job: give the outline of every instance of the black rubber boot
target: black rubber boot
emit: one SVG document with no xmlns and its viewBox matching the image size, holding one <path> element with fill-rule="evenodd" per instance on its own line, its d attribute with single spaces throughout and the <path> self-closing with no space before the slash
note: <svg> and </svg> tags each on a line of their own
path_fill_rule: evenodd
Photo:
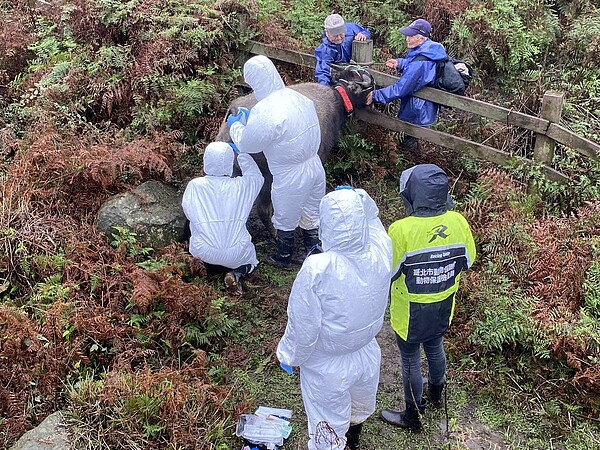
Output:
<svg viewBox="0 0 600 450">
<path fill-rule="evenodd" d="M 319 238 L 318 232 L 318 228 L 314 229 L 308 230 L 303 230 L 303 237 L 305 252 L 307 257 L 311 255 L 311 254 L 315 254 L 322 253 L 321 242 Z"/>
<path fill-rule="evenodd" d="M 424 412 L 424 407 L 420 412 L 413 403 L 406 402 L 406 410 L 402 411 L 384 410 L 381 413 L 381 417 L 383 421 L 395 426 L 414 432 L 418 432 L 422 430 L 422 425 L 420 419 L 420 414 Z"/>
<path fill-rule="evenodd" d="M 292 257 L 295 245 L 295 230 L 287 231 L 277 230 L 277 252 L 272 256 L 267 258 L 267 263 L 283 269 L 290 269 L 291 267 Z"/>
<path fill-rule="evenodd" d="M 418 139 L 412 136 L 406 135 L 404 135 L 404 137 L 400 142 L 400 146 L 402 149 L 411 151 L 412 150 L 416 150 L 418 147 Z"/>
<path fill-rule="evenodd" d="M 361 422 L 360 424 L 350 425 L 350 426 L 346 434 L 346 448 L 350 450 L 360 450 L 359 438 L 362 428 L 363 424 Z"/>
<path fill-rule="evenodd" d="M 433 408 L 438 409 L 443 407 L 443 402 L 442 395 L 445 385 L 445 383 L 438 385 L 428 383 L 428 379 L 424 377 L 423 386 L 423 392 L 428 404 L 430 404 Z"/>
</svg>

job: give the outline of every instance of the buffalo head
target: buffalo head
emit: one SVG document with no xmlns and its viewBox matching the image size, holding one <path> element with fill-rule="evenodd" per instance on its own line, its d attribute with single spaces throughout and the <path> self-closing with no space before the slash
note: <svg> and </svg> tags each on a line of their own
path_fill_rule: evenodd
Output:
<svg viewBox="0 0 600 450">
<path fill-rule="evenodd" d="M 358 65 L 352 64 L 331 64 L 332 86 L 342 86 L 346 91 L 355 109 L 365 108 L 366 104 L 366 100 L 369 93 L 374 90 L 375 82 L 373 77 L 368 70 Z"/>
</svg>

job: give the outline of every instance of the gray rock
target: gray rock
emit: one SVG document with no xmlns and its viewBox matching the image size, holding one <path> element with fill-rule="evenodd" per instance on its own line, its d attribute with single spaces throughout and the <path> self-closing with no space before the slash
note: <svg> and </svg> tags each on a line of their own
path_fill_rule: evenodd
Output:
<svg viewBox="0 0 600 450">
<path fill-rule="evenodd" d="M 64 426 L 62 414 L 59 410 L 47 417 L 40 425 L 24 434 L 10 450 L 70 450 L 73 448 L 69 442 L 68 435 Z"/>
<path fill-rule="evenodd" d="M 131 191 L 117 195 L 102 205 L 96 219 L 96 227 L 107 234 L 111 238 L 115 226 L 127 227 L 137 234 L 137 240 L 153 248 L 160 248 L 168 245 L 173 242 L 179 242 L 183 240 L 186 218 L 181 206 L 181 197 L 173 187 L 154 181 L 147 181 Z"/>
<path fill-rule="evenodd" d="M 13 129 L 9 127 L 5 127 L 0 129 L 0 157 L 7 159 L 12 159 L 15 152 L 15 147 L 10 144 L 18 139 Z M 4 87 L 0 86 L 0 95 L 3 95 L 3 88 Z"/>
</svg>

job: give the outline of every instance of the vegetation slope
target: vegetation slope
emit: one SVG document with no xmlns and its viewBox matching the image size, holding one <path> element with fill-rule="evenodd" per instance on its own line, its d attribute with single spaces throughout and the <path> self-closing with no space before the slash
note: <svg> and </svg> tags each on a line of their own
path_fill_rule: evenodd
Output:
<svg viewBox="0 0 600 450">
<path fill-rule="evenodd" d="M 303 414 L 294 379 L 282 377 L 272 354 L 285 324 L 286 298 L 293 276 L 261 265 L 251 279 L 242 298 L 228 296 L 181 244 L 151 250 L 124 229 L 108 240 L 93 227 L 96 210 L 106 199 L 151 178 L 181 187 L 199 172 L 202 150 L 215 136 L 241 71 L 235 50 L 252 39 L 309 52 L 318 42 L 323 18 L 333 10 L 372 29 L 378 62 L 405 51 L 397 26 L 426 16 L 434 26 L 433 38 L 445 44 L 451 54 L 470 60 L 480 74 L 467 95 L 536 115 L 542 93 L 552 89 L 566 93 L 562 124 L 585 137 L 600 143 L 600 75 L 595 56 L 600 49 L 600 11 L 592 0 L 550 1 L 501 0 L 324 2 L 292 0 L 223 1 L 189 0 L 73 0 L 42 2 L 0 1 L 0 190 L 0 447 L 7 448 L 22 434 L 58 408 L 68 412 L 76 443 L 87 448 L 167 448 L 230 449 L 241 445 L 232 435 L 237 414 L 252 411 L 260 401 L 291 402 L 298 417 Z M 460 381 L 454 399 L 494 413 L 486 415 L 488 425 L 504 435 L 504 445 L 535 448 L 598 448 L 600 356 L 599 170 L 597 164 L 560 145 L 552 166 L 574 179 L 568 187 L 545 181 L 537 168 L 504 170 L 424 144 L 419 154 L 405 154 L 397 148 L 395 134 L 356 123 L 347 130 L 327 167 L 329 183 L 351 183 L 367 188 L 376 198 L 386 225 L 404 214 L 395 189 L 400 170 L 417 162 L 435 162 L 449 171 L 459 210 L 469 218 L 481 257 L 463 283 L 457 314 L 448 339 L 452 379 Z M 533 134 L 446 109 L 437 127 L 524 156 L 532 155 Z M 280 65 L 287 83 L 311 79 L 311 72 Z M 258 252 L 264 257 L 273 245 L 256 231 Z M 419 449 L 431 441 L 408 440 L 400 445 Z M 461 447 L 461 442 L 449 439 L 436 446 Z M 371 437 L 367 448 L 388 448 Z M 527 181 L 533 180 L 538 194 L 528 194 Z M 460 413 L 451 409 L 451 423 Z"/>
</svg>

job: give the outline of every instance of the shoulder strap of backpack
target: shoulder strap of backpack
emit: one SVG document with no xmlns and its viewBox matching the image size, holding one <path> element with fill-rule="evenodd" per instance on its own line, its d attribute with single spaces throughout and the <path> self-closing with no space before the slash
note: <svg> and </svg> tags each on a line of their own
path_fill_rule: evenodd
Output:
<svg viewBox="0 0 600 450">
<path fill-rule="evenodd" d="M 440 60 L 434 60 L 424 55 L 418 55 L 411 60 L 414 61 L 432 61 L 436 63 L 436 64 L 448 62 L 448 61 L 452 62 L 456 61 L 452 58 L 448 56 L 444 59 Z"/>
<path fill-rule="evenodd" d="M 433 61 L 432 59 L 427 57 L 427 56 L 422 55 L 418 55 L 411 60 L 414 61 Z"/>
</svg>

